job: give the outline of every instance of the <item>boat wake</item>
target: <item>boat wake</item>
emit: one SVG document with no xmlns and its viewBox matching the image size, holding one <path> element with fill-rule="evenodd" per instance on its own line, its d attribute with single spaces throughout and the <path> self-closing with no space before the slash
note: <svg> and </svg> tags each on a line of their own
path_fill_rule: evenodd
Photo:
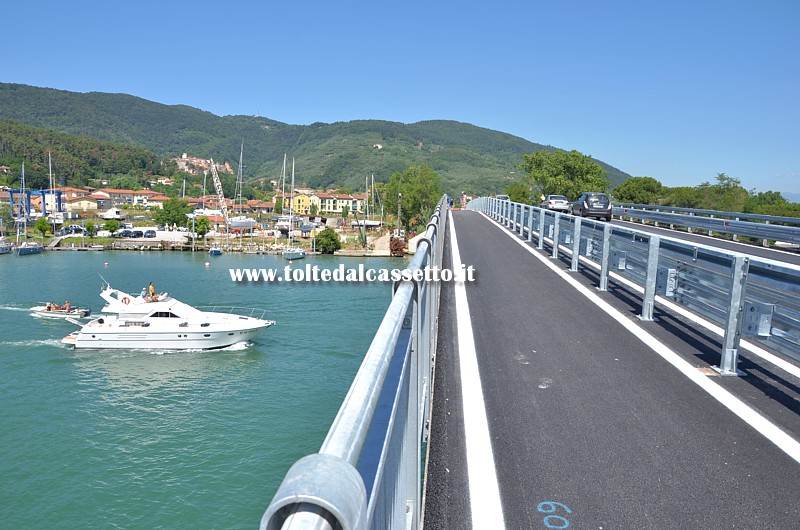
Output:
<svg viewBox="0 0 800 530">
<path fill-rule="evenodd" d="M 4 306 L 0 306 L 0 310 L 14 311 L 17 312 L 30 312 L 30 307 L 24 307 Z"/>
<path fill-rule="evenodd" d="M 47 346 L 52 346 L 62 348 L 64 347 L 60 339 L 41 339 L 39 340 L 32 340 L 10 341 L 4 341 L 0 342 L 0 345 L 4 346 L 15 347 Z"/>
</svg>

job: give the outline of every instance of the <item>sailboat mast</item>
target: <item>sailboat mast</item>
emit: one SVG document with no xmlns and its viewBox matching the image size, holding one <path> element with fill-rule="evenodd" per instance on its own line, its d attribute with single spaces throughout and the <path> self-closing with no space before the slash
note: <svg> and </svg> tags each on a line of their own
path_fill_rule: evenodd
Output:
<svg viewBox="0 0 800 530">
<path fill-rule="evenodd" d="M 239 214 L 242 215 L 242 204 L 243 182 L 243 143 L 242 141 L 240 152 L 239 168 L 237 182 L 237 189 L 239 204 Z"/>
<path fill-rule="evenodd" d="M 49 182 L 50 188 L 50 194 L 53 199 L 53 208 L 57 210 L 57 201 L 56 197 L 55 186 L 52 171 L 52 166 L 51 151 L 48 151 Z M 52 213 L 53 225 L 53 230 L 54 236 L 56 231 L 56 217 L 55 212 Z M 44 199 L 43 212 L 46 207 L 46 199 Z"/>
<path fill-rule="evenodd" d="M 293 156 L 292 163 L 292 168 L 291 191 L 290 220 L 289 226 L 290 246 L 294 247 L 293 232 L 293 220 L 294 194 L 295 160 Z"/>
</svg>

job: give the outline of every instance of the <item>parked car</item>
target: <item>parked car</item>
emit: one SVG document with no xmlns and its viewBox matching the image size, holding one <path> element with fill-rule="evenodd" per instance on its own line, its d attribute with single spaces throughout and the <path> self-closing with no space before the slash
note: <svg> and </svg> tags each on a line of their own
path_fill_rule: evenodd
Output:
<svg viewBox="0 0 800 530">
<path fill-rule="evenodd" d="M 612 215 L 612 206 L 610 197 L 607 194 L 598 192 L 584 192 L 572 205 L 571 211 L 573 215 L 584 217 L 588 217 L 603 218 L 607 221 L 611 221 Z"/>
<path fill-rule="evenodd" d="M 568 212 L 570 208 L 570 204 L 568 200 L 565 196 L 561 195 L 548 195 L 540 204 L 541 208 L 557 211 Z"/>
<path fill-rule="evenodd" d="M 132 231 L 125 229 L 126 230 L 121 230 L 115 233 L 115 237 L 119 237 L 126 238 L 132 237 Z"/>
<path fill-rule="evenodd" d="M 133 230 L 130 237 L 135 238 L 140 238 L 144 236 L 144 235 L 143 231 L 139 230 Z"/>
<path fill-rule="evenodd" d="M 144 237 L 147 238 L 155 238 L 156 236 L 156 231 L 151 229 L 152 230 L 148 230 L 144 231 Z"/>
</svg>

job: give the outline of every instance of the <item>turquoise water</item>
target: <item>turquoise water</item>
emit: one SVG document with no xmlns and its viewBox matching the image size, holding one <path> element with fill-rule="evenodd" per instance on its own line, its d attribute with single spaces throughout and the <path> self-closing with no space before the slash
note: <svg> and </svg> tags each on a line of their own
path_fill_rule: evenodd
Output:
<svg viewBox="0 0 800 530">
<path fill-rule="evenodd" d="M 343 399 L 392 297 L 390 284 L 233 284 L 227 267 L 284 267 L 287 263 L 278 256 L 232 255 L 210 258 L 206 254 L 107 252 L 51 252 L 35 257 L 0 256 L 0 490 L 0 528 L 254 529 L 290 465 L 302 456 L 317 451 Z M 268 309 L 266 318 L 278 321 L 253 343 L 210 352 L 89 351 L 69 349 L 59 340 L 76 327 L 70 323 L 33 318 L 26 308 L 50 300 L 90 306 L 95 314 L 102 308 L 100 273 L 116 288 L 136 294 L 152 280 L 157 289 L 192 305 L 233 305 Z M 369 268 L 403 268 L 406 262 L 398 259 L 311 257 L 304 262 L 331 268 L 366 263 Z"/>
</svg>

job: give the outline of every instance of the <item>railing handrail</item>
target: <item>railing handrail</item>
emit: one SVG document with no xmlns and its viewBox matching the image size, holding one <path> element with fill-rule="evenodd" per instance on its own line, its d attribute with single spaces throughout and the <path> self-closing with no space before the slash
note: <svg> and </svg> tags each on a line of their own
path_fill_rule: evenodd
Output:
<svg viewBox="0 0 800 530">
<path fill-rule="evenodd" d="M 404 526 L 415 530 L 421 519 L 420 491 L 422 486 L 420 463 L 429 402 L 431 359 L 436 347 L 436 318 L 438 311 L 439 288 L 435 282 L 408 280 L 396 283 L 393 298 L 347 394 L 318 453 L 306 456 L 294 464 L 287 474 L 261 520 L 261 530 L 320 529 L 338 527 L 355 530 Z M 443 240 L 447 209 L 447 196 L 443 196 L 436 207 L 407 270 L 416 271 L 430 265 L 441 266 Z M 374 436 L 373 427 L 383 436 L 380 452 L 368 472 L 371 483 L 367 483 L 362 467 L 366 441 Z M 387 398 L 393 405 L 385 424 L 375 427 L 379 409 Z M 398 358 L 402 361 L 402 370 L 389 379 Z"/>
<path fill-rule="evenodd" d="M 764 221 L 770 223 L 783 223 L 800 226 L 800 218 L 785 216 L 773 216 L 769 215 L 738 212 L 721 211 L 708 209 L 701 209 L 663 205 L 656 205 L 635 203 L 619 202 L 614 201 L 613 206 L 623 208 L 631 208 L 643 210 L 652 210 L 664 212 L 677 212 L 695 215 L 703 215 L 735 219 L 736 220 L 751 220 Z"/>
<path fill-rule="evenodd" d="M 791 243 L 800 243 L 800 226 L 789 226 L 772 223 L 762 223 L 725 218 L 726 212 L 716 212 L 721 217 L 710 217 L 672 213 L 665 212 L 658 209 L 641 209 L 624 206 L 614 206 L 613 214 L 621 218 L 628 218 L 680 226 L 692 229 L 729 234 L 735 236 L 744 236 L 759 239 L 768 239 Z M 792 218 L 775 218 L 770 219 L 793 219 L 796 225 L 800 220 Z"/>
</svg>

